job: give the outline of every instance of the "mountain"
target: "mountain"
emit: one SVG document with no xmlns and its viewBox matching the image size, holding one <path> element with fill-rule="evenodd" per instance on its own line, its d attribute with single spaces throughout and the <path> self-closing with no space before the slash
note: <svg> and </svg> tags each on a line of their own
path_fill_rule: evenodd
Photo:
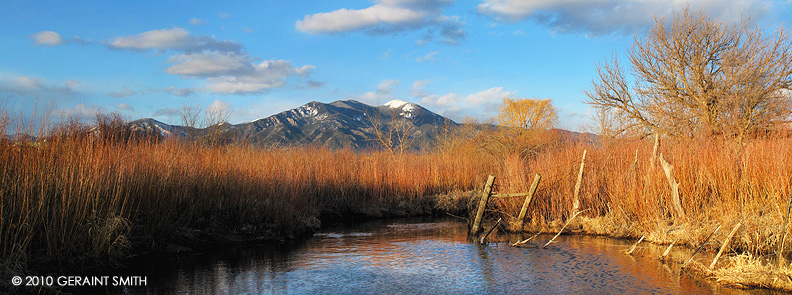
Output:
<svg viewBox="0 0 792 295">
<path fill-rule="evenodd" d="M 150 118 L 137 120 L 129 123 L 132 129 L 138 131 L 153 131 L 165 137 L 187 138 L 191 136 L 202 136 L 213 135 L 217 138 L 227 141 L 244 141 L 263 146 L 280 145 L 316 145 L 336 149 L 342 148 L 367 149 L 381 146 L 381 139 L 395 146 L 402 142 L 413 150 L 432 142 L 442 128 L 459 126 L 455 122 L 428 110 L 417 104 L 396 100 L 391 101 L 381 106 L 372 106 L 353 100 L 333 101 L 328 104 L 314 101 L 294 109 L 288 110 L 274 115 L 249 122 L 234 125 L 226 123 L 201 129 L 166 124 Z M 399 141 L 400 137 L 408 140 Z"/>
</svg>

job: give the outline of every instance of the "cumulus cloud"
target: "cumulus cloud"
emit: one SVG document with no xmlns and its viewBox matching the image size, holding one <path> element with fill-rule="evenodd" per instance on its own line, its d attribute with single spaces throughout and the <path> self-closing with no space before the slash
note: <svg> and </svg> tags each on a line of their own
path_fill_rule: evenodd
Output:
<svg viewBox="0 0 792 295">
<path fill-rule="evenodd" d="M 179 109 L 169 108 L 164 108 L 162 109 L 156 110 L 153 115 L 155 117 L 174 117 L 179 115 L 181 111 Z"/>
<path fill-rule="evenodd" d="M 224 12 L 217 12 L 216 14 L 219 18 L 226 19 L 231 18 L 231 14 Z"/>
<path fill-rule="evenodd" d="M 312 65 L 304 65 L 306 66 L 298 67 L 294 68 L 295 73 L 298 75 L 302 76 L 306 76 L 310 75 L 311 72 L 316 69 L 316 67 Z"/>
<path fill-rule="evenodd" d="M 759 17 L 771 10 L 774 2 L 767 0 L 747 0 L 743 1 L 713 0 L 694 1 L 690 0 L 626 0 L 604 1 L 576 0 L 561 1 L 547 0 L 484 0 L 478 7 L 478 12 L 492 16 L 499 20 L 518 21 L 527 19 L 549 27 L 554 31 L 562 33 L 584 33 L 594 35 L 617 33 L 631 33 L 637 29 L 641 29 L 653 24 L 655 17 L 668 17 L 672 14 L 674 9 L 679 10 L 688 6 L 693 9 L 705 8 L 708 14 L 720 20 L 729 22 L 739 20 L 743 13 Z"/>
<path fill-rule="evenodd" d="M 30 37 L 34 42 L 35 45 L 53 46 L 60 45 L 67 43 L 66 39 L 63 39 L 61 35 L 56 32 L 52 31 L 43 31 L 30 35 Z"/>
<path fill-rule="evenodd" d="M 107 94 L 109 96 L 115 98 L 120 98 L 125 97 L 132 96 L 137 94 L 137 92 L 132 90 L 126 89 L 125 90 L 119 91 L 112 91 Z"/>
<path fill-rule="evenodd" d="M 295 25 L 296 29 L 304 33 L 317 34 L 334 34 L 355 31 L 360 31 L 374 35 L 385 35 L 400 32 L 425 29 L 430 39 L 435 34 L 439 34 L 446 43 L 456 43 L 465 38 L 465 32 L 462 28 L 462 23 L 457 16 L 446 16 L 441 14 L 442 10 L 451 4 L 452 0 L 379 0 L 373 5 L 363 9 L 349 9 L 343 8 L 333 11 L 306 15 L 302 20 L 298 20 Z"/>
<path fill-rule="evenodd" d="M 379 83 L 375 91 L 365 93 L 357 98 L 359 100 L 366 103 L 374 105 L 379 105 L 385 100 L 390 100 L 394 98 L 393 92 L 400 82 L 399 80 L 385 79 Z"/>
<path fill-rule="evenodd" d="M 428 80 L 422 80 L 414 81 L 409 95 L 419 98 L 423 98 L 430 95 L 426 92 L 426 87 L 431 80 L 426 79 Z"/>
<path fill-rule="evenodd" d="M 503 87 L 494 87 L 489 89 L 468 95 L 461 95 L 453 93 L 449 93 L 444 95 L 437 95 L 433 94 L 424 96 L 421 100 L 421 104 L 436 110 L 442 114 L 464 114 L 478 116 L 493 117 L 498 111 L 498 107 L 502 102 L 504 98 L 514 96 L 514 92 L 504 90 Z"/>
<path fill-rule="evenodd" d="M 99 114 L 104 113 L 104 110 L 101 106 L 84 103 L 80 103 L 70 108 L 66 108 L 56 109 L 54 113 L 59 115 L 64 118 L 69 118 L 88 119 L 95 118 Z"/>
<path fill-rule="evenodd" d="M 185 97 L 190 95 L 200 90 L 189 88 L 178 88 L 171 86 L 172 87 L 162 88 L 140 89 L 136 91 L 130 89 L 126 89 L 119 91 L 114 91 L 108 92 L 108 96 L 115 98 L 120 98 L 138 95 L 147 95 L 159 93 L 164 93 L 176 96 L 180 96 Z"/>
<path fill-rule="evenodd" d="M 438 51 L 434 51 L 427 54 L 416 58 L 415 61 L 419 63 L 422 63 L 426 61 L 431 61 L 436 60 L 436 56 L 440 53 Z"/>
<path fill-rule="evenodd" d="M 172 65 L 163 70 L 167 73 L 188 78 L 194 78 L 205 79 L 207 83 L 205 89 L 216 93 L 231 94 L 238 94 L 259 93 L 285 85 L 288 78 L 295 76 L 308 78 L 316 67 L 312 65 L 293 67 L 289 61 L 283 60 L 270 60 L 259 62 L 243 50 L 242 44 L 231 41 L 219 41 L 215 37 L 191 35 L 189 31 L 181 28 L 154 30 L 130 36 L 118 37 L 108 44 L 112 48 L 139 51 L 151 50 L 170 51 L 177 51 L 182 53 L 170 56 L 166 61 Z M 191 89 L 174 89 L 165 92 L 175 95 L 186 96 L 196 91 Z"/>
<path fill-rule="evenodd" d="M 193 36 L 186 30 L 182 28 L 153 30 L 134 35 L 128 36 L 117 37 L 108 44 L 109 48 L 142 51 L 154 49 L 163 50 L 178 50 L 188 52 L 199 52 L 209 50 L 224 52 L 240 52 L 242 49 L 242 45 L 238 43 L 230 41 L 219 41 L 215 37 L 203 36 Z"/>
<path fill-rule="evenodd" d="M 23 76 L 17 76 L 0 73 L 0 97 L 35 97 L 39 96 L 60 97 L 70 97 L 76 95 L 79 82 L 74 80 L 69 80 L 62 82 L 58 82 L 48 81 L 39 77 Z"/>
<path fill-rule="evenodd" d="M 214 102 L 206 108 L 206 113 L 209 114 L 223 114 L 227 112 L 231 109 L 231 104 L 227 102 L 219 100 L 214 100 Z"/>
<path fill-rule="evenodd" d="M 245 73 L 252 71 L 251 57 L 245 54 L 211 51 L 206 52 L 192 53 L 177 55 L 170 57 L 167 62 L 174 64 L 174 65 L 165 69 L 165 72 L 175 75 L 180 75 L 198 77 L 208 77 L 222 75 L 232 75 Z"/>
<path fill-rule="evenodd" d="M 117 107 L 116 105 L 116 109 L 122 111 L 134 111 L 134 108 L 130 105 L 124 103 L 120 103 Z"/>
<path fill-rule="evenodd" d="M 189 23 L 193 25 L 197 26 L 201 25 L 206 24 L 206 21 L 201 19 L 195 18 L 193 18 L 189 20 Z"/>
<path fill-rule="evenodd" d="M 250 72 L 238 75 L 222 75 L 209 78 L 210 85 L 207 87 L 212 91 L 218 93 L 234 94 L 255 93 L 282 86 L 286 83 L 287 78 L 293 74 L 294 70 L 288 61 L 280 60 L 269 60 L 260 63 L 253 66 Z"/>
</svg>

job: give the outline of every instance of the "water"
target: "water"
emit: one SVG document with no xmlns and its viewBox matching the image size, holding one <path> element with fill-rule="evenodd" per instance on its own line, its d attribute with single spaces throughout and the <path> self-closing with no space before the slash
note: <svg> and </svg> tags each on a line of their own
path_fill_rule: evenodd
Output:
<svg viewBox="0 0 792 295">
<path fill-rule="evenodd" d="M 147 286 L 93 291 L 138 294 L 440 294 L 745 294 L 750 292 L 727 288 L 695 279 L 675 265 L 662 263 L 655 259 L 660 248 L 648 246 L 637 249 L 634 256 L 623 255 L 621 251 L 630 247 L 630 241 L 584 236 L 561 236 L 545 250 L 540 247 L 553 236 L 539 236 L 525 248 L 509 247 L 507 241 L 516 241 L 520 236 L 495 235 L 494 239 L 499 241 L 483 246 L 466 240 L 466 224 L 453 220 L 412 219 L 375 221 L 359 225 L 325 230 L 299 245 L 286 247 L 263 245 L 230 248 L 203 254 L 144 262 L 125 271 L 130 275 L 147 275 Z M 753 291 L 749 293 L 768 293 L 763 291 Z"/>
</svg>

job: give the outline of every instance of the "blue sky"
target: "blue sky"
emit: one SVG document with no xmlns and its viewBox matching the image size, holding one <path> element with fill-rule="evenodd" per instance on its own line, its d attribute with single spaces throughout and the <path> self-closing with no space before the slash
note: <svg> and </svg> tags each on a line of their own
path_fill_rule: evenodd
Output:
<svg viewBox="0 0 792 295">
<path fill-rule="evenodd" d="M 596 75 L 596 65 L 615 54 L 622 55 L 633 43 L 633 34 L 640 34 L 654 23 L 654 17 L 667 17 L 689 4 L 692 8 L 705 7 L 708 15 L 726 22 L 735 22 L 743 13 L 772 28 L 790 23 L 790 1 L 726 0 L 687 1 L 679 0 L 490 0 L 464 1 L 438 0 L 282 1 L 27 1 L 4 0 L 0 14 L 0 102 L 14 117 L 27 116 L 35 110 L 51 109 L 56 117 L 77 115 L 88 118 L 99 112 L 118 112 L 128 119 L 151 117 L 167 123 L 179 124 L 178 109 L 188 104 L 206 108 L 230 110 L 232 124 L 264 117 L 313 101 L 329 102 L 353 98 L 377 106 L 395 98 L 417 103 L 456 120 L 469 116 L 485 120 L 494 117 L 503 97 L 551 98 L 559 111 L 561 128 L 581 131 L 591 119 L 584 93 Z"/>
</svg>

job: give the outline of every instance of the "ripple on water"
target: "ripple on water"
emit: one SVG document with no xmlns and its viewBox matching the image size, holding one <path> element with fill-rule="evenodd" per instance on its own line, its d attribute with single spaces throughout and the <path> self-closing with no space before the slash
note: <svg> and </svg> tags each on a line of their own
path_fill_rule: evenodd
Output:
<svg viewBox="0 0 792 295">
<path fill-rule="evenodd" d="M 545 250 L 540 248 L 551 236 L 539 236 L 530 247 L 512 248 L 505 241 L 484 246 L 467 241 L 465 224 L 446 220 L 434 222 L 402 220 L 398 221 L 380 221 L 342 228 L 324 230 L 305 242 L 290 249 L 279 249 L 264 245 L 232 248 L 197 256 L 193 261 L 164 267 L 162 261 L 156 262 L 161 272 L 154 274 L 147 289 L 128 289 L 126 293 L 279 294 L 577 294 L 710 294 L 716 293 L 739 294 L 745 291 L 728 289 L 693 279 L 676 268 L 657 262 L 653 257 L 629 256 L 620 254 L 631 242 L 597 237 L 563 236 Z"/>
</svg>

